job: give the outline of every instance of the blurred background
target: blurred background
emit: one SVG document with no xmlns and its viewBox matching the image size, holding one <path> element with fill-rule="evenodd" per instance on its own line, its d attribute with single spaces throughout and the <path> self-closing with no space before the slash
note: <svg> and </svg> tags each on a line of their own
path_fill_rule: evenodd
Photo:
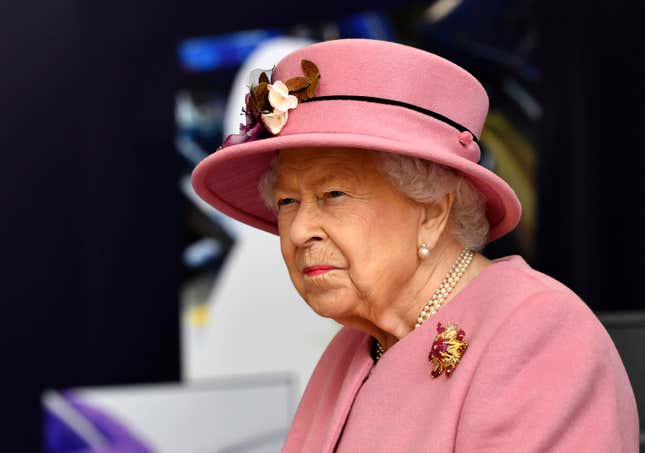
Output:
<svg viewBox="0 0 645 453">
<path fill-rule="evenodd" d="M 228 219 L 198 200 L 190 187 L 190 170 L 238 128 L 245 87 L 250 69 L 271 67 L 287 53 L 311 42 L 356 37 L 395 41 L 435 52 L 466 68 L 483 82 L 492 102 L 482 139 L 482 164 L 500 174 L 516 190 L 525 210 L 516 231 L 488 245 L 483 252 L 489 259 L 520 253 L 533 267 L 560 280 L 577 292 L 601 319 L 617 345 L 631 379 L 642 415 L 645 404 L 645 303 L 637 291 L 641 282 L 641 226 L 643 103 L 642 39 L 635 2 L 541 2 L 525 0 L 333 1 L 309 4 L 287 0 L 277 4 L 252 0 L 227 4 L 197 0 L 137 0 L 102 3 L 70 0 L 28 1 L 0 5 L 0 110 L 1 178 L 0 367 L 4 391 L 0 451 L 14 452 L 130 451 L 135 452 L 278 452 L 303 388 L 320 354 L 339 326 L 312 313 L 293 289 L 281 259 L 277 238 Z"/>
</svg>

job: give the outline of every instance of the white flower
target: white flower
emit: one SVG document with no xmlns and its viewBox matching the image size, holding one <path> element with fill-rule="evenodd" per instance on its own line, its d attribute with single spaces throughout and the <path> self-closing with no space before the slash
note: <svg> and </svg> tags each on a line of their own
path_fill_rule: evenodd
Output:
<svg viewBox="0 0 645 453">
<path fill-rule="evenodd" d="M 263 122 L 273 135 L 277 134 L 282 130 L 286 123 L 288 118 L 288 110 L 296 107 L 298 103 L 298 98 L 293 95 L 289 95 L 289 90 L 285 83 L 279 80 L 274 83 L 266 85 L 269 91 L 268 98 L 269 102 L 273 108 L 273 113 L 266 114 L 262 114 L 261 118 Z"/>
<path fill-rule="evenodd" d="M 274 109 L 274 114 L 276 109 L 285 113 L 290 109 L 294 109 L 298 103 L 298 98 L 293 95 L 289 95 L 289 90 L 285 83 L 279 80 L 274 83 L 266 85 L 269 91 L 268 99 L 271 105 Z"/>
<path fill-rule="evenodd" d="M 270 131 L 274 135 L 280 132 L 283 128 L 287 121 L 288 117 L 288 111 L 281 111 L 275 108 L 273 113 L 267 114 L 262 114 L 261 118 L 263 122 Z"/>
</svg>

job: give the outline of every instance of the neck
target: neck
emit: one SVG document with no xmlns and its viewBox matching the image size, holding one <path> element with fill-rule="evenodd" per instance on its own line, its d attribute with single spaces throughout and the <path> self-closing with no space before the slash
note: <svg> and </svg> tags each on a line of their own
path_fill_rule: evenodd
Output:
<svg viewBox="0 0 645 453">
<path fill-rule="evenodd" d="M 410 287 L 400 293 L 402 297 L 398 298 L 394 303 L 383 308 L 382 312 L 377 314 L 372 319 L 364 320 L 356 327 L 371 334 L 380 344 L 384 350 L 386 350 L 414 329 L 419 314 L 425 305 L 431 298 L 434 292 L 441 284 L 463 249 L 457 242 L 452 242 L 441 248 L 435 247 L 429 257 L 420 264 L 419 269 L 410 282 Z M 446 304 L 475 276 L 491 262 L 480 254 L 475 253 L 472 261 L 458 282 L 443 302 L 442 306 Z"/>
</svg>

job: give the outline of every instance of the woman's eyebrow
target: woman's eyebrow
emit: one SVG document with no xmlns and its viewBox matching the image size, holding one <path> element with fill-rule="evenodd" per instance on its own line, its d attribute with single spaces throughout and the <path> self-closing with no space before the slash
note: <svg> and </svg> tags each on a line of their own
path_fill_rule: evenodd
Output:
<svg viewBox="0 0 645 453">
<path fill-rule="evenodd" d="M 329 172 L 317 177 L 312 178 L 311 180 L 305 181 L 305 186 L 310 187 L 317 187 L 332 183 L 343 183 L 358 184 L 360 181 L 356 173 L 347 169 L 340 169 L 335 172 Z M 286 191 L 293 190 L 291 184 L 286 183 L 278 178 L 274 186 L 274 191 Z"/>
<path fill-rule="evenodd" d="M 355 173 L 346 170 L 342 170 L 337 173 L 329 173 L 313 180 L 311 185 L 319 186 L 331 183 L 335 183 L 339 182 L 344 183 L 357 183 L 358 179 Z"/>
</svg>

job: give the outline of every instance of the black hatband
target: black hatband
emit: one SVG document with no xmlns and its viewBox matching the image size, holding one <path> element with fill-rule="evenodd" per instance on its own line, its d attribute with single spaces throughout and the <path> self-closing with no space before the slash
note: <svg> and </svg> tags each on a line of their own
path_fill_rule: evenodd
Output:
<svg viewBox="0 0 645 453">
<path fill-rule="evenodd" d="M 329 95 L 327 96 L 317 96 L 300 102 L 306 102 L 332 100 L 354 100 L 392 105 L 403 107 L 425 114 L 448 124 L 455 128 L 461 132 L 467 131 L 472 135 L 473 139 L 476 143 L 480 143 L 478 139 L 469 129 L 453 120 L 439 113 L 426 109 L 422 107 L 400 101 L 389 99 L 368 96 L 352 95 Z"/>
</svg>

